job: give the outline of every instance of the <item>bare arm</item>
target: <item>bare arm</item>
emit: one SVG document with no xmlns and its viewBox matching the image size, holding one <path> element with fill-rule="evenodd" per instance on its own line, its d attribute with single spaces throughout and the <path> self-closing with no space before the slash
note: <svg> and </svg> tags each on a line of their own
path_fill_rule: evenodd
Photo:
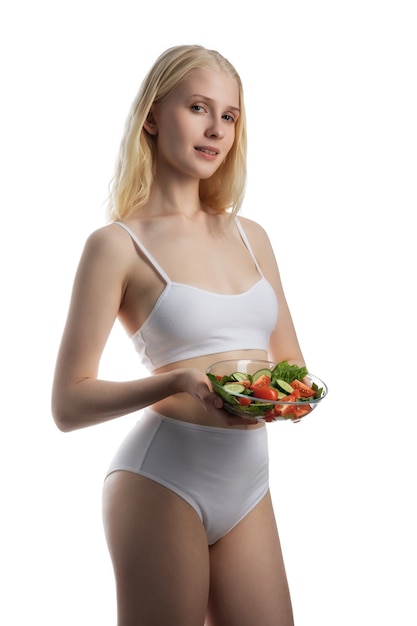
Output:
<svg viewBox="0 0 417 626">
<path fill-rule="evenodd" d="M 52 391 L 52 413 L 57 426 L 64 431 L 74 430 L 109 420 L 135 411 L 175 393 L 186 391 L 201 401 L 208 412 L 215 412 L 218 401 L 208 388 L 206 376 L 195 369 L 179 369 L 175 371 L 125 382 L 114 382 L 97 379 L 101 356 L 118 313 L 128 278 L 130 267 L 129 254 L 122 234 L 104 228 L 92 234 L 86 243 L 75 278 L 69 311 L 57 359 Z"/>
<path fill-rule="evenodd" d="M 247 219 L 243 220 L 240 218 L 243 222 L 256 257 L 264 275 L 273 287 L 277 295 L 279 308 L 278 322 L 270 340 L 269 353 L 269 358 L 276 363 L 286 360 L 299 365 L 304 365 L 305 363 L 284 291 L 275 255 L 268 237 L 263 228 L 257 223 Z"/>
</svg>

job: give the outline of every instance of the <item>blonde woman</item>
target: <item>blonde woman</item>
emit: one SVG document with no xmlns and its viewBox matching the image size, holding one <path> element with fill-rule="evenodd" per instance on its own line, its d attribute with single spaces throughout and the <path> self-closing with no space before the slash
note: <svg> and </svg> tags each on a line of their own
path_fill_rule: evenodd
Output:
<svg viewBox="0 0 417 626">
<path fill-rule="evenodd" d="M 51 406 L 57 426 L 64 431 L 83 428 L 141 410 L 140 417 L 115 454 L 104 482 L 103 507 L 104 528 L 115 573 L 119 626 L 291 626 L 293 622 L 289 590 L 269 491 L 267 426 L 228 415 L 222 408 L 222 401 L 212 391 L 205 371 L 211 363 L 224 359 L 249 358 L 304 363 L 269 240 L 261 225 L 237 215 L 244 196 L 246 169 L 246 127 L 242 84 L 234 67 L 217 52 L 198 46 L 180 46 L 164 51 L 145 78 L 127 120 L 109 200 L 109 223 L 91 234 L 86 243 L 75 279 L 70 307 L 57 360 Z M 137 380 L 118 382 L 97 379 L 100 359 L 116 317 L 120 320 L 150 375 Z"/>
</svg>

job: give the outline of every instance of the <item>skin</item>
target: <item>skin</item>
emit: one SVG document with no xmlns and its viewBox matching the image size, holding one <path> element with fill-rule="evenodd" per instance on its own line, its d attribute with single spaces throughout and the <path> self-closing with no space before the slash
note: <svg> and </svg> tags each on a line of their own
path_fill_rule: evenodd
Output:
<svg viewBox="0 0 417 626">
<path fill-rule="evenodd" d="M 103 523 L 117 581 L 118 626 L 254 626 L 293 626 L 290 597 L 276 524 L 269 493 L 234 529 L 209 548 L 202 523 L 193 508 L 170 490 L 144 477 L 118 470 L 106 478 L 103 493 Z M 71 302 L 56 365 L 52 397 L 52 412 L 59 429 L 68 431 L 98 424 L 152 405 L 158 412 L 176 419 L 225 428 L 251 429 L 265 427 L 230 416 L 221 408 L 222 402 L 212 391 L 204 370 L 213 362 L 224 359 L 251 358 L 304 363 L 286 300 L 272 247 L 263 228 L 251 220 L 240 218 L 263 273 L 275 290 L 279 303 L 279 320 L 272 335 L 268 353 L 261 350 L 225 352 L 182 361 L 166 366 L 145 379 L 119 382 L 98 379 L 99 361 L 117 316 L 130 336 L 147 319 L 164 287 L 164 281 L 137 251 L 128 233 L 113 223 L 95 231 L 87 240 L 75 278 Z M 150 201 L 125 220 L 173 280 L 218 293 L 235 294 L 246 291 L 261 278 L 235 227 L 226 216 L 202 205 L 198 195 L 199 180 L 213 175 L 233 145 L 240 98 L 236 81 L 220 70 L 196 70 L 177 86 L 161 106 L 153 107 L 145 127 L 157 142 L 157 169 Z M 209 147 L 215 154 L 202 153 L 200 147 Z"/>
</svg>

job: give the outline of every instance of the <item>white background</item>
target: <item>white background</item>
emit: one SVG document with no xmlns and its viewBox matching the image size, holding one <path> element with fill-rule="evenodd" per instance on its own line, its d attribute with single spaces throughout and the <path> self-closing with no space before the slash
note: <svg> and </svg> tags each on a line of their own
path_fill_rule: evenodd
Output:
<svg viewBox="0 0 417 626">
<path fill-rule="evenodd" d="M 271 235 L 301 343 L 310 369 L 329 383 L 329 397 L 315 413 L 300 424 L 269 424 L 273 495 L 292 593 L 296 626 L 416 626 L 416 512 L 415 292 L 416 126 L 416 25 L 411 1 L 332 0 L 235 3 L 99 1 L 25 1 L 2 7 L 0 18 L 1 74 L 1 303 L 2 425 L 0 438 L 1 570 L 0 622 L 12 626 L 115 626 L 115 605 L 113 576 L 101 525 L 101 483 L 113 451 L 138 416 L 70 434 L 59 433 L 50 417 L 50 384 L 76 266 L 87 235 L 105 222 L 103 206 L 127 112 L 143 76 L 158 55 L 171 44 L 196 43 L 218 49 L 235 64 L 244 81 L 249 121 L 249 183 L 243 214 L 261 222 Z M 102 375 L 116 379 L 134 378 L 143 374 L 127 337 L 116 325 L 102 364 Z"/>
</svg>

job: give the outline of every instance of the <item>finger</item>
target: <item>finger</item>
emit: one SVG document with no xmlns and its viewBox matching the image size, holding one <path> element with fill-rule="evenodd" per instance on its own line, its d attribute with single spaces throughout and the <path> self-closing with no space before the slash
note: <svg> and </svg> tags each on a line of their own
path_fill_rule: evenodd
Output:
<svg viewBox="0 0 417 626">
<path fill-rule="evenodd" d="M 207 411 L 213 414 L 220 413 L 222 416 L 224 412 L 223 409 L 223 402 L 221 398 L 214 394 L 210 394 L 205 400 L 205 404 L 206 408 Z"/>
<path fill-rule="evenodd" d="M 209 387 L 203 382 L 197 391 L 197 395 L 201 401 L 205 404 L 219 408 L 223 407 L 223 401 L 218 395 L 211 391 Z"/>
</svg>

